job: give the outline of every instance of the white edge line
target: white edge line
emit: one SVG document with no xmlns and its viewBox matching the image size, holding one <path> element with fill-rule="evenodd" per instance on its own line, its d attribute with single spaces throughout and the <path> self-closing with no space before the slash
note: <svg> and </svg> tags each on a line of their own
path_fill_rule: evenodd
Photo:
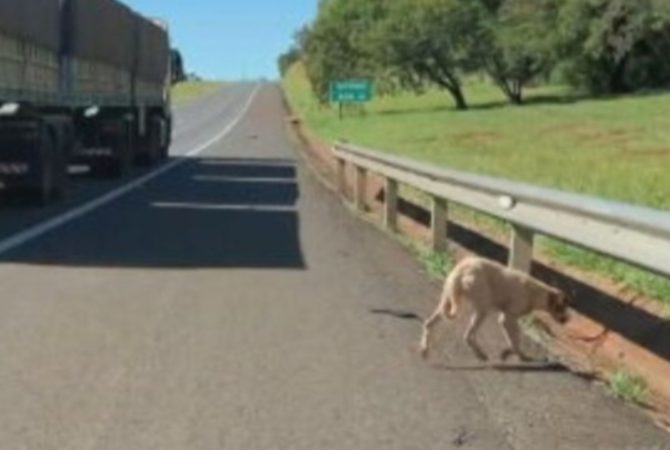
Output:
<svg viewBox="0 0 670 450">
<path fill-rule="evenodd" d="M 296 212 L 297 210 L 295 206 L 290 206 L 266 204 L 223 204 L 201 203 L 160 202 L 155 202 L 151 205 L 156 208 L 165 209 L 200 210 L 221 211 L 244 212 L 248 211 L 255 212 Z"/>
<path fill-rule="evenodd" d="M 294 185 L 298 182 L 295 178 L 263 177 L 251 177 L 219 176 L 197 175 L 192 177 L 194 181 L 206 183 L 219 183 L 223 184 L 228 183 L 232 184 L 237 183 L 242 184 L 246 183 L 251 184 L 275 184 L 284 185 L 282 184 Z"/>
<path fill-rule="evenodd" d="M 175 129 L 172 138 L 174 140 L 191 131 L 197 127 L 197 123 L 196 125 L 191 124 L 191 126 L 183 127 L 179 127 L 179 129 Z M 231 103 L 237 99 L 237 96 L 233 95 L 230 99 L 229 97 L 226 102 L 221 105 L 221 112 L 225 111 Z M 178 112 L 180 108 L 173 110 L 173 114 L 174 113 Z"/>
<path fill-rule="evenodd" d="M 87 214 L 125 195 L 150 181 L 188 161 L 185 157 L 190 157 L 198 155 L 228 135 L 246 115 L 262 85 L 257 85 L 238 115 L 220 132 L 212 138 L 179 158 L 160 167 L 151 172 L 89 202 L 40 224 L 35 225 L 4 240 L 0 241 L 0 256 L 24 244 Z"/>
</svg>

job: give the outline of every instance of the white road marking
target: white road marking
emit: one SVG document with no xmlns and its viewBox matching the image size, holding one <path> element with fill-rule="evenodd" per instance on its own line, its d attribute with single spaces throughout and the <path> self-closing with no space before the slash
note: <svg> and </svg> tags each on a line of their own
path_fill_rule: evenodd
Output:
<svg viewBox="0 0 670 450">
<path fill-rule="evenodd" d="M 91 201 L 44 222 L 33 226 L 6 239 L 0 241 L 0 255 L 4 254 L 74 220 L 86 215 L 140 187 L 148 182 L 185 163 L 189 159 L 181 158 L 167 163 L 151 172 Z M 222 130 L 206 142 L 186 153 L 186 158 L 198 155 L 228 135 L 238 124 L 247 113 L 251 106 L 261 86 L 257 85 L 236 117 Z"/>
<path fill-rule="evenodd" d="M 187 126 L 180 121 L 177 125 L 173 133 L 172 140 L 176 139 L 182 135 L 187 133 L 198 127 L 200 125 L 197 123 L 192 123 Z M 238 99 L 239 95 L 232 95 L 226 102 L 220 105 L 220 109 L 219 113 L 225 111 L 231 103 Z M 182 109 L 186 109 L 182 106 L 181 108 L 177 108 L 172 112 L 178 112 Z"/>
<path fill-rule="evenodd" d="M 201 211 L 212 211 L 261 212 L 295 212 L 297 211 L 296 207 L 281 205 L 260 204 L 256 205 L 252 204 L 222 204 L 202 203 L 168 202 L 155 202 L 150 205 L 155 208 L 166 209 L 177 209 Z"/>
<path fill-rule="evenodd" d="M 205 157 L 200 162 L 201 165 L 208 166 L 235 166 L 241 164 L 248 166 L 259 166 L 266 167 L 268 166 L 282 168 L 291 168 L 296 167 L 296 160 L 292 159 L 262 159 L 262 160 L 246 158 L 233 158 L 225 160 L 209 159 Z"/>
<path fill-rule="evenodd" d="M 264 183 L 269 184 L 288 184 L 293 185 L 297 183 L 295 178 L 264 177 L 221 176 L 196 175 L 192 179 L 197 182 L 214 183 L 246 183 L 253 184 L 255 183 L 260 184 Z"/>
</svg>

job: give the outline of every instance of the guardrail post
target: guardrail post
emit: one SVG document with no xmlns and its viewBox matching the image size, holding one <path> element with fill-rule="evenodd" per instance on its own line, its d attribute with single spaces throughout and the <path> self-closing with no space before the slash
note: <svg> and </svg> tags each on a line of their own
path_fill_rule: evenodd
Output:
<svg viewBox="0 0 670 450">
<path fill-rule="evenodd" d="M 432 202 L 431 227 L 432 235 L 432 247 L 434 252 L 445 252 L 447 249 L 447 202 L 443 198 L 433 197 Z"/>
<path fill-rule="evenodd" d="M 355 194 L 355 206 L 357 210 L 361 211 L 365 211 L 366 207 L 367 176 L 367 172 L 365 168 L 360 167 L 356 167 Z"/>
<path fill-rule="evenodd" d="M 337 158 L 337 188 L 340 195 L 344 197 L 346 196 L 346 161 L 341 158 Z"/>
<path fill-rule="evenodd" d="M 510 246 L 509 261 L 509 266 L 515 269 L 530 274 L 533 254 L 533 250 L 534 232 L 527 228 L 517 225 L 513 225 L 513 229 Z"/>
<path fill-rule="evenodd" d="M 398 182 L 395 180 L 390 178 L 386 178 L 385 187 L 384 223 L 384 225 L 389 231 L 397 231 L 398 201 Z"/>
</svg>

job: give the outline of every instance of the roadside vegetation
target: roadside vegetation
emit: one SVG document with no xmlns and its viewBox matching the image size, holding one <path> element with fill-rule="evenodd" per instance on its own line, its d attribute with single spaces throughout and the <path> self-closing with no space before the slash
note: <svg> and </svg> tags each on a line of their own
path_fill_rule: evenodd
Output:
<svg viewBox="0 0 670 450">
<path fill-rule="evenodd" d="M 217 91 L 223 87 L 223 83 L 219 82 L 205 81 L 183 81 L 173 86 L 172 91 L 172 100 L 175 105 L 182 105 L 213 93 Z"/>
<path fill-rule="evenodd" d="M 446 252 L 437 252 L 423 245 L 410 242 L 404 242 L 412 251 L 431 277 L 437 280 L 443 280 L 454 267 L 454 261 L 451 255 Z"/>
<path fill-rule="evenodd" d="M 283 74 L 296 60 L 303 60 L 314 94 L 323 103 L 328 102 L 329 86 L 332 81 L 353 78 L 374 78 L 380 92 L 435 89 L 450 97 L 458 110 L 470 108 L 471 100 L 465 86 L 472 73 L 486 75 L 511 105 L 525 103 L 527 87 L 550 81 L 559 81 L 588 94 L 618 94 L 667 87 L 670 76 L 670 61 L 666 56 L 670 51 L 670 4 L 665 0 L 461 0 L 321 0 L 316 19 L 297 33 L 294 46 L 279 58 L 279 67 Z"/>
<path fill-rule="evenodd" d="M 670 160 L 670 90 L 670 61 L 665 55 L 670 52 L 670 3 L 658 0 L 433 0 L 323 0 L 316 20 L 297 33 L 295 46 L 279 59 L 287 99 L 313 132 L 330 142 L 339 139 L 453 168 L 519 180 L 553 188 L 670 210 L 670 177 L 666 176 Z M 670 281 L 629 266 L 544 238 L 540 244 L 541 252 L 573 267 L 604 275 L 635 290 L 670 303 Z M 341 122 L 336 109 L 327 104 L 329 81 L 352 78 L 373 78 L 379 95 L 363 109 L 351 106 Z M 467 222 L 504 230 L 503 225 L 477 215 L 463 214 Z"/>
<path fill-rule="evenodd" d="M 528 105 L 521 108 L 504 105 L 504 98 L 488 81 L 472 79 L 466 86 L 473 102 L 471 110 L 463 113 L 444 105 L 444 97 L 435 91 L 418 94 L 405 92 L 379 98 L 365 108 L 364 115 L 355 107 L 340 121 L 336 110 L 323 105 L 313 96 L 303 65 L 296 63 L 286 74 L 283 84 L 289 101 L 311 130 L 328 142 L 343 139 L 376 149 L 424 160 L 448 167 L 509 178 L 565 190 L 670 210 L 670 178 L 666 176 L 670 159 L 670 122 L 666 113 L 670 110 L 670 93 L 647 96 L 630 95 L 603 99 L 579 99 L 547 102 L 548 95 L 563 98 L 570 89 L 564 86 L 547 86 L 528 89 Z M 570 266 L 605 276 L 639 292 L 670 304 L 670 280 L 550 239 L 543 239 L 538 243 L 542 253 Z M 457 220 L 494 233 L 507 231 L 501 222 L 458 208 L 455 212 Z M 403 188 L 403 196 L 427 206 L 429 200 Z"/>
<path fill-rule="evenodd" d="M 670 159 L 670 123 L 667 113 L 670 101 L 670 65 L 670 2 L 663 0 L 400 0 L 323 0 L 316 19 L 296 34 L 295 44 L 279 61 L 289 99 L 314 130 L 328 140 L 339 138 L 461 169 L 518 179 L 547 186 L 670 210 L 670 183 L 665 168 Z M 367 78 L 375 80 L 379 96 L 361 115 L 355 107 L 342 122 L 328 102 L 330 82 L 350 78 Z"/>
<path fill-rule="evenodd" d="M 612 375 L 609 381 L 609 390 L 614 396 L 629 403 L 644 405 L 648 400 L 648 395 L 649 395 L 647 382 L 643 378 L 633 375 L 622 369 L 620 369 Z"/>
<path fill-rule="evenodd" d="M 303 66 L 297 63 L 287 74 L 284 84 L 289 100 L 314 131 L 327 140 L 343 139 L 391 152 L 459 169 L 516 179 L 546 186 L 670 210 L 670 178 L 667 173 L 670 156 L 670 93 L 651 96 L 630 96 L 595 99 L 580 99 L 567 96 L 565 87 L 549 86 L 528 89 L 527 105 L 523 108 L 506 106 L 501 95 L 491 83 L 473 78 L 465 85 L 472 103 L 470 112 L 456 112 L 438 92 L 432 90 L 420 95 L 406 92 L 380 98 L 365 107 L 365 115 L 353 107 L 340 122 L 336 110 L 320 104 L 313 96 Z"/>
</svg>

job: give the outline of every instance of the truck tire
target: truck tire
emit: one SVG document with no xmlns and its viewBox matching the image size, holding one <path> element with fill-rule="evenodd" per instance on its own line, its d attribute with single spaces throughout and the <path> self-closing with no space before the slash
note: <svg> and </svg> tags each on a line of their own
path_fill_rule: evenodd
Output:
<svg viewBox="0 0 670 450">
<path fill-rule="evenodd" d="M 68 185 L 68 168 L 69 168 L 67 152 L 68 152 L 68 143 L 65 135 L 58 133 L 60 134 L 51 134 L 51 139 L 53 139 L 54 151 L 53 174 L 54 180 L 52 192 L 52 197 L 54 200 L 63 198 Z"/>
<path fill-rule="evenodd" d="M 160 136 L 161 130 L 161 118 L 154 116 L 149 120 L 148 124 L 147 135 L 141 141 L 140 150 L 137 156 L 137 164 L 143 167 L 149 167 L 154 165 L 162 159 L 163 152 L 161 148 L 161 140 Z"/>
<path fill-rule="evenodd" d="M 50 131 L 51 137 L 54 141 L 54 188 L 53 197 L 59 199 L 63 197 L 68 186 L 69 182 L 69 155 L 73 145 L 73 131 L 71 122 L 61 122 L 50 127 Z"/>
<path fill-rule="evenodd" d="M 65 159 L 61 151 L 57 136 L 47 125 L 41 124 L 36 143 L 36 149 L 38 157 L 36 162 L 34 175 L 31 183 L 27 188 L 28 199 L 30 203 L 40 206 L 48 205 L 63 194 L 66 167 L 65 164 Z"/>
<path fill-rule="evenodd" d="M 109 131 L 105 131 L 104 141 L 112 150 L 110 157 L 103 157 L 91 164 L 91 170 L 96 177 L 108 179 L 116 179 L 121 178 L 129 172 L 132 166 L 132 126 L 125 120 L 120 119 L 112 121 Z"/>
<path fill-rule="evenodd" d="M 162 118 L 165 128 L 165 142 L 161 144 L 160 151 L 160 156 L 161 160 L 165 160 L 169 158 L 169 150 L 171 145 L 172 139 L 172 121 L 169 119 Z"/>
<path fill-rule="evenodd" d="M 131 124 L 124 119 L 119 126 L 119 132 L 113 137 L 114 155 L 110 168 L 110 176 L 116 178 L 120 178 L 128 174 L 132 167 L 133 145 Z"/>
</svg>

